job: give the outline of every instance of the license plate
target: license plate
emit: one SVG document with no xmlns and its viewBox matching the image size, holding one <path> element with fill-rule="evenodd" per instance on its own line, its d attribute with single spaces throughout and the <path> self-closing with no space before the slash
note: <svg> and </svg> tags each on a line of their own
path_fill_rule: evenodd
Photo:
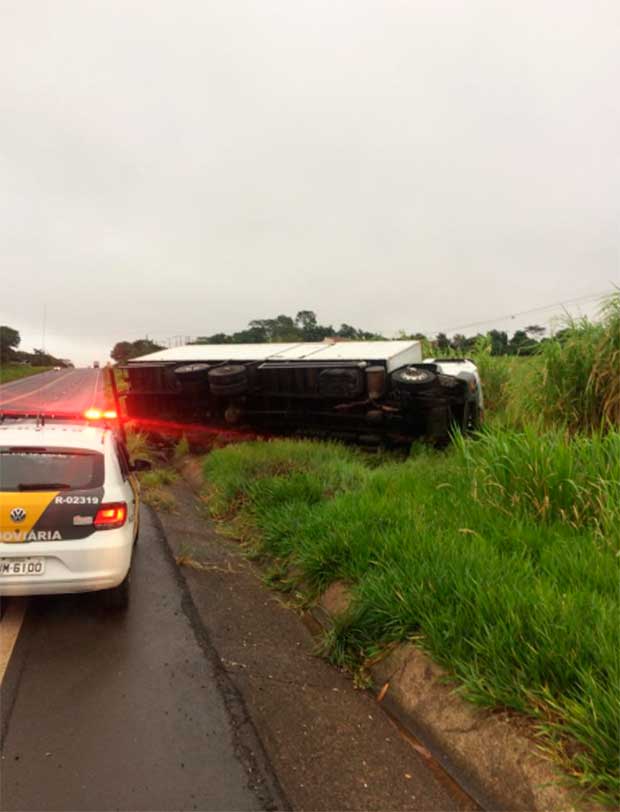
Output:
<svg viewBox="0 0 620 812">
<path fill-rule="evenodd" d="M 45 559 L 42 557 L 33 557 L 31 558 L 0 558 L 0 577 L 5 576 L 31 576 L 44 574 L 45 568 Z"/>
</svg>

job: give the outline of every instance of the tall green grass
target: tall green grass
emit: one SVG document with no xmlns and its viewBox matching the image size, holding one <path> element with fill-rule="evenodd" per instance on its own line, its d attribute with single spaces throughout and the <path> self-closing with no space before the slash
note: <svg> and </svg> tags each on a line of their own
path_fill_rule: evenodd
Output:
<svg viewBox="0 0 620 812">
<path fill-rule="evenodd" d="M 567 318 L 564 328 L 553 338 L 541 342 L 535 356 L 491 356 L 489 340 L 481 340 L 472 355 L 480 370 L 488 415 L 493 422 L 521 428 L 527 425 L 536 425 L 542 428 L 562 427 L 574 434 L 581 432 L 594 433 L 620 427 L 620 293 L 610 297 L 603 303 L 599 320 Z"/>
<path fill-rule="evenodd" d="M 519 517 L 546 524 L 559 523 L 564 527 L 593 530 L 600 542 L 620 548 L 620 431 L 570 438 L 565 432 L 553 430 L 540 434 L 530 427 L 521 432 L 489 431 L 481 433 L 475 442 L 468 441 L 459 435 L 455 437 L 459 462 L 465 466 L 474 498 L 512 519 Z"/>
<path fill-rule="evenodd" d="M 0 384 L 6 383 L 41 373 L 49 371 L 51 367 L 36 367 L 20 364 L 1 363 L 0 366 Z"/>
<path fill-rule="evenodd" d="M 560 753 L 567 741 L 577 742 L 569 766 L 578 781 L 609 799 L 619 798 L 618 761 L 620 663 L 618 523 L 618 468 L 620 436 L 615 432 L 571 442 L 560 430 L 542 436 L 495 427 L 476 442 L 460 441 L 445 455 L 423 450 L 406 463 L 367 468 L 359 454 L 336 446 L 288 441 L 234 446 L 210 454 L 204 465 L 213 511 L 241 516 L 254 549 L 318 592 L 337 579 L 352 585 L 354 605 L 330 638 L 331 654 L 340 663 L 355 663 L 391 642 L 415 639 L 452 672 L 468 698 L 485 706 L 513 708 L 529 715 L 553 738 Z"/>
<path fill-rule="evenodd" d="M 541 413 L 548 423 L 562 421 L 570 431 L 597 431 L 620 425 L 620 294 L 609 299 L 604 305 L 601 321 L 594 323 L 585 319 L 569 321 L 568 326 L 561 338 L 546 342 L 541 346 L 543 369 L 541 384 L 534 392 L 533 403 L 535 409 Z"/>
</svg>

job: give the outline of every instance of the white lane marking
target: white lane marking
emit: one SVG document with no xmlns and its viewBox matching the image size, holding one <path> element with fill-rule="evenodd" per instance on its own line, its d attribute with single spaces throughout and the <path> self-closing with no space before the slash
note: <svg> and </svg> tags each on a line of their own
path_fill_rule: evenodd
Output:
<svg viewBox="0 0 620 812">
<path fill-rule="evenodd" d="M 0 385 L 0 395 L 6 390 L 12 387 L 22 385 L 25 383 L 31 382 L 35 379 L 39 379 L 43 375 L 47 377 L 51 375 L 53 376 L 57 376 L 57 371 L 47 371 L 26 376 L 1 384 Z"/>
<path fill-rule="evenodd" d="M 102 374 L 101 370 L 98 368 L 94 388 L 91 397 L 91 403 L 90 408 L 100 405 L 97 403 L 98 399 L 97 396 L 99 388 L 100 381 Z"/>
<path fill-rule="evenodd" d="M 0 394 L 0 405 L 3 407 L 12 402 L 29 397 L 57 384 L 61 380 L 65 379 L 79 370 L 73 370 L 65 374 L 61 375 L 50 382 L 38 388 L 5 400 L 6 399 L 1 398 L 1 391 Z"/>
<path fill-rule="evenodd" d="M 85 383 L 79 380 L 71 382 L 78 385 L 77 392 L 73 392 L 65 387 L 61 392 L 54 397 L 54 393 L 52 393 L 52 399 L 45 402 L 45 409 L 51 411 L 55 406 L 65 407 L 65 411 L 71 411 L 78 412 L 82 411 L 82 407 L 76 409 L 75 404 L 76 397 L 79 400 L 83 395 Z M 72 372 L 88 372 L 91 370 L 76 369 Z"/>
<path fill-rule="evenodd" d="M 24 619 L 28 602 L 27 598 L 12 598 L 8 605 L 0 623 L 0 687 L 2 682 Z M 1 600 L 7 601 L 6 597 Z"/>
</svg>

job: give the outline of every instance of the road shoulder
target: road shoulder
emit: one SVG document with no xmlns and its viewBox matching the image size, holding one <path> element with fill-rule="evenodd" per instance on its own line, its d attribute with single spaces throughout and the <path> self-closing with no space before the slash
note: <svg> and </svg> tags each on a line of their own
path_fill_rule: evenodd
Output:
<svg viewBox="0 0 620 812">
<path fill-rule="evenodd" d="M 400 731 L 367 691 L 355 691 L 349 676 L 336 670 L 315 653 L 315 640 L 299 614 L 287 607 L 279 596 L 264 587 L 259 570 L 243 556 L 238 544 L 217 534 L 200 501 L 181 480 L 171 487 L 175 509 L 158 514 L 173 556 L 184 564 L 178 568 L 187 585 L 196 611 L 226 673 L 241 696 L 291 807 L 298 810 L 367 809 L 476 809 L 476 805 L 456 789 Z"/>
</svg>

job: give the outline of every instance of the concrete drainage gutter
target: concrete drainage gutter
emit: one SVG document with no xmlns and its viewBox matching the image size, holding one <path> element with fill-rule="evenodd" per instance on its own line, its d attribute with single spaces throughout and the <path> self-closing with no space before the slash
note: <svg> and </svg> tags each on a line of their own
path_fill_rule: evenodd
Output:
<svg viewBox="0 0 620 812">
<path fill-rule="evenodd" d="M 450 776 L 484 809 L 536 812 L 579 812 L 601 808 L 589 803 L 583 795 L 562 785 L 562 777 L 552 763 L 542 754 L 527 725 L 509 714 L 482 710 L 465 701 L 446 680 L 446 673 L 423 652 L 408 642 L 396 647 L 370 669 L 377 696 L 383 707 L 422 743 Z M 325 628 L 332 624 L 336 618 L 346 612 L 350 604 L 350 593 L 344 584 L 334 583 L 322 596 L 317 605 L 310 610 L 315 620 Z"/>
</svg>

